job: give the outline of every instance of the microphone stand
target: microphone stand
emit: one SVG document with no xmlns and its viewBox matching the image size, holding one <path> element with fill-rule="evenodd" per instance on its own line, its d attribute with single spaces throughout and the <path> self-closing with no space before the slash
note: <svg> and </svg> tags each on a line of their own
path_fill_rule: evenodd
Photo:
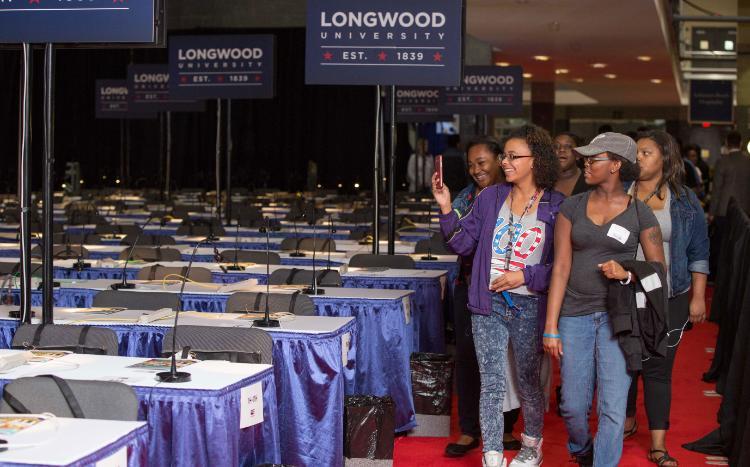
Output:
<svg viewBox="0 0 750 467">
<path fill-rule="evenodd" d="M 430 210 L 429 215 L 428 224 L 428 234 L 429 232 L 427 251 L 427 255 L 421 257 L 421 260 L 430 261 L 437 261 L 437 258 L 432 255 L 432 249 L 431 245 L 432 241 L 432 215 Z"/>
<path fill-rule="evenodd" d="M 190 382 L 191 376 L 189 372 L 177 372 L 176 357 L 178 350 L 176 347 L 176 336 L 178 328 L 178 319 L 180 311 L 182 311 L 182 299 L 186 282 L 189 276 L 194 259 L 199 246 L 205 243 L 211 242 L 210 238 L 205 238 L 196 244 L 192 252 L 185 275 L 182 278 L 177 307 L 175 311 L 175 317 L 173 325 L 172 340 L 172 347 L 171 366 L 170 371 L 156 373 L 156 379 L 162 382 L 177 383 Z"/>
<path fill-rule="evenodd" d="M 261 227 L 260 232 L 266 234 L 267 269 L 266 288 L 266 300 L 264 318 L 254 320 L 252 324 L 256 327 L 280 327 L 279 321 L 277 320 L 270 319 L 270 310 L 269 306 L 270 292 L 270 224 L 267 218 L 265 220 L 265 226 Z"/>
<path fill-rule="evenodd" d="M 306 257 L 305 253 L 300 252 L 299 248 L 300 244 L 300 240 L 298 235 L 297 226 L 297 222 L 296 224 L 297 217 L 293 217 L 292 219 L 294 230 L 294 237 L 296 242 L 295 245 L 295 251 L 289 254 L 290 257 Z M 266 221 L 266 228 L 268 231 L 268 221 Z"/>
<path fill-rule="evenodd" d="M 236 228 L 236 236 L 234 256 L 234 263 L 229 266 L 225 266 L 225 270 L 238 271 L 244 271 L 245 267 L 238 265 L 238 255 L 240 239 L 239 234 L 239 230 L 240 226 L 238 221 Z M 264 227 L 268 230 L 268 227 Z"/>
<path fill-rule="evenodd" d="M 127 266 L 133 254 L 134 250 L 138 243 L 142 234 L 145 230 L 145 227 L 152 221 L 154 217 L 148 218 L 141 228 L 140 232 L 137 235 L 130 249 L 122 270 L 122 279 L 120 283 L 115 283 L 110 285 L 110 288 L 114 290 L 127 289 L 135 289 L 135 284 L 127 283 Z"/>
<path fill-rule="evenodd" d="M 80 272 L 91 267 L 91 264 L 84 262 L 83 257 L 83 250 L 86 236 L 85 232 L 81 234 L 81 239 L 79 248 L 79 252 L 76 263 L 74 263 L 74 269 L 79 272 Z"/>
<path fill-rule="evenodd" d="M 311 286 L 306 288 L 302 290 L 302 293 L 308 295 L 323 295 L 326 290 L 318 288 L 318 283 L 316 272 L 316 217 L 315 210 L 313 207 L 311 219 L 311 224 L 313 228 L 313 255 L 312 262 L 313 270 Z"/>
<path fill-rule="evenodd" d="M 329 213 L 329 236 L 327 248 L 328 257 L 327 258 L 327 270 L 331 270 L 331 244 L 333 239 L 333 235 L 336 231 L 333 226 L 332 219 L 332 217 Z"/>
</svg>

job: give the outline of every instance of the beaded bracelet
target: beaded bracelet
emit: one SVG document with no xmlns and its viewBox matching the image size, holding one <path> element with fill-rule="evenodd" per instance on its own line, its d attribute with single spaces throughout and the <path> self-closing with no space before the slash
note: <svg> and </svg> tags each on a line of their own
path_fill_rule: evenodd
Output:
<svg viewBox="0 0 750 467">
<path fill-rule="evenodd" d="M 543 337 L 546 338 L 556 339 L 560 339 L 560 335 L 558 334 L 553 334 L 543 333 Z"/>
</svg>

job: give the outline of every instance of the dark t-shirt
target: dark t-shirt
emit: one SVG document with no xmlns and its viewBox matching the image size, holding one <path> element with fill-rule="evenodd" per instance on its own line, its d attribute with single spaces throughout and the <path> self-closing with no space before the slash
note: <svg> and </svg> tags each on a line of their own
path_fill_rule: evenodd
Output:
<svg viewBox="0 0 750 467">
<path fill-rule="evenodd" d="M 659 224 L 651 209 L 639 200 L 630 203 L 627 209 L 606 224 L 598 226 L 589 219 L 586 212 L 589 197 L 591 192 L 587 191 L 569 198 L 562 203 L 560 211 L 572 224 L 571 238 L 573 251 L 571 271 L 560 315 L 565 316 L 581 316 L 597 312 L 606 311 L 607 293 L 609 281 L 601 272 L 597 265 L 610 260 L 621 262 L 635 258 L 641 232 Z"/>
</svg>

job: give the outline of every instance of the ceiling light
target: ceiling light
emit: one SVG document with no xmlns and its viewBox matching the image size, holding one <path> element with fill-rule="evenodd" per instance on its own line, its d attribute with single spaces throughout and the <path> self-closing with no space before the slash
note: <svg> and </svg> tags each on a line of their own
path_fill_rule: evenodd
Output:
<svg viewBox="0 0 750 467">
<path fill-rule="evenodd" d="M 555 70 L 555 74 L 565 74 L 569 73 L 569 70 L 564 68 L 560 68 Z"/>
<path fill-rule="evenodd" d="M 730 40 L 726 40 L 725 42 L 724 40 L 724 47 L 725 51 L 729 51 L 734 50 L 734 41 Z"/>
<path fill-rule="evenodd" d="M 523 78 L 528 79 L 530 79 L 534 76 L 530 73 L 523 73 Z"/>
<path fill-rule="evenodd" d="M 584 79 L 582 78 L 574 78 L 573 81 L 577 83 L 583 83 L 584 81 Z"/>
<path fill-rule="evenodd" d="M 533 58 L 538 61 L 549 61 L 550 59 L 550 57 L 545 55 L 537 55 L 533 56 Z"/>
<path fill-rule="evenodd" d="M 607 66 L 605 63 L 594 63 L 590 65 L 594 68 L 595 68 L 599 69 L 604 68 Z"/>
<path fill-rule="evenodd" d="M 644 55 L 640 55 L 642 56 L 636 56 L 637 60 L 644 62 L 648 62 L 651 61 L 652 58 L 650 56 Z"/>
<path fill-rule="evenodd" d="M 661 84 L 662 82 L 662 80 L 657 78 L 653 79 L 651 79 L 650 82 L 654 84 Z"/>
<path fill-rule="evenodd" d="M 502 62 L 495 62 L 496 67 L 497 66 L 504 67 L 510 66 L 509 62 L 504 62 L 500 61 Z"/>
<path fill-rule="evenodd" d="M 613 79 L 617 78 L 617 75 L 609 73 L 604 75 L 604 77 L 608 79 Z"/>
</svg>

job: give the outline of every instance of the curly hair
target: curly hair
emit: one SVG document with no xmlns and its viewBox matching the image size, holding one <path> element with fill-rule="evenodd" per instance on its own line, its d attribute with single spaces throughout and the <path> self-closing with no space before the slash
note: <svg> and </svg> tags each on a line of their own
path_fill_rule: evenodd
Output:
<svg viewBox="0 0 750 467">
<path fill-rule="evenodd" d="M 641 139 L 648 139 L 652 141 L 657 145 L 663 161 L 662 175 L 657 187 L 659 192 L 666 183 L 672 192 L 679 198 L 685 174 L 684 162 L 682 159 L 679 146 L 674 138 L 669 134 L 660 130 L 653 130 L 640 134 Z"/>
<path fill-rule="evenodd" d="M 497 158 L 501 154 L 502 150 L 502 143 L 496 139 L 490 136 L 478 136 L 470 141 L 467 145 L 465 151 L 466 156 L 468 159 L 468 155 L 471 148 L 475 146 L 485 146 L 487 150 L 494 154 Z"/>
<path fill-rule="evenodd" d="M 621 163 L 621 167 L 619 171 L 620 181 L 624 183 L 637 181 L 640 175 L 640 168 L 637 163 L 630 162 L 630 161 L 616 154 L 611 152 L 607 152 L 610 159 L 622 162 Z"/>
<path fill-rule="evenodd" d="M 525 141 L 534 157 L 534 162 L 532 171 L 535 183 L 539 187 L 545 189 L 553 189 L 558 179 L 560 171 L 560 163 L 553 149 L 553 141 L 549 133 L 544 129 L 535 125 L 525 125 L 521 127 L 513 130 L 508 134 L 508 139 L 521 139 Z"/>
</svg>

